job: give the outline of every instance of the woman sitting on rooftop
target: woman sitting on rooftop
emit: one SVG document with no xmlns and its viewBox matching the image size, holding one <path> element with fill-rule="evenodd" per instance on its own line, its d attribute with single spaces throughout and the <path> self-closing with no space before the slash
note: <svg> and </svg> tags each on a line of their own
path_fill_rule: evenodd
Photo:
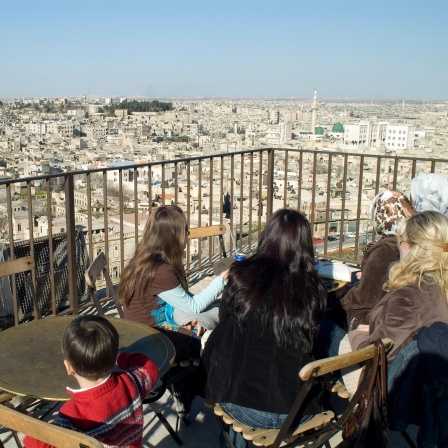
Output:
<svg viewBox="0 0 448 448">
<path fill-rule="evenodd" d="M 219 324 L 211 334 L 204 349 L 203 360 L 208 373 L 206 392 L 207 399 L 214 403 L 220 403 L 224 410 L 237 421 L 259 428 L 280 428 L 301 386 L 298 374 L 301 368 L 313 359 L 312 350 L 321 317 L 326 307 L 326 291 L 315 270 L 313 245 L 310 226 L 305 216 L 295 210 L 281 209 L 274 213 L 261 234 L 256 253 L 251 258 L 233 264 L 229 272 L 228 285 L 223 294 L 220 307 Z M 316 396 L 304 411 L 304 415 L 298 416 L 296 423 L 319 411 L 319 402 Z M 246 446 L 241 436 L 233 434 L 237 447 Z"/>
<path fill-rule="evenodd" d="M 348 330 L 354 329 L 360 324 L 368 324 L 368 314 L 384 296 L 386 292 L 382 287 L 387 278 L 389 268 L 391 264 L 399 260 L 399 253 L 396 234 L 397 227 L 402 220 L 415 214 L 409 199 L 399 191 L 387 190 L 378 194 L 373 200 L 371 208 L 372 225 L 375 231 L 381 238 L 374 243 L 370 243 L 365 246 L 360 275 L 359 282 L 348 291 L 340 301 L 346 313 Z"/>
<path fill-rule="evenodd" d="M 370 325 L 361 325 L 355 330 L 349 332 L 349 338 L 353 351 L 377 339 L 388 337 L 394 341 L 394 347 L 388 355 L 389 362 L 401 348 L 411 342 L 418 330 L 439 321 L 448 323 L 448 218 L 440 213 L 432 211 L 427 211 L 414 215 L 406 220 L 399 235 L 400 260 L 391 267 L 388 280 L 385 285 L 387 293 L 374 308 L 370 314 Z"/>
<path fill-rule="evenodd" d="M 223 292 L 227 270 L 212 281 L 209 286 L 195 295 L 189 294 L 183 263 L 183 254 L 188 238 L 188 228 L 184 213 L 177 205 L 160 206 L 153 210 L 146 225 L 142 239 L 137 248 L 135 254 L 124 270 L 120 282 L 119 295 L 124 305 L 124 318 L 159 328 L 168 336 L 175 346 L 177 359 L 181 365 L 185 362 L 190 364 L 190 358 L 200 359 L 201 342 L 190 329 L 178 325 L 174 320 L 174 309 L 199 315 Z M 172 386 L 178 414 L 188 424 L 188 415 L 195 395 L 203 393 L 205 374 L 198 369 Z"/>
<path fill-rule="evenodd" d="M 122 273 L 119 291 L 120 298 L 124 304 L 124 312 L 125 318 L 152 326 L 156 326 L 175 331 L 183 331 L 173 319 L 173 309 L 189 313 L 200 313 L 213 303 L 222 292 L 224 288 L 227 271 L 214 279 L 207 288 L 195 295 L 189 293 L 183 262 L 183 254 L 188 238 L 188 228 L 184 213 L 177 205 L 160 206 L 153 210 L 149 218 L 142 237 L 134 255 Z"/>
<path fill-rule="evenodd" d="M 432 173 L 425 173 L 417 176 L 412 179 L 410 184 L 411 200 L 416 212 L 429 211 L 431 210 L 440 212 L 448 216 L 448 180 L 442 174 Z"/>
</svg>

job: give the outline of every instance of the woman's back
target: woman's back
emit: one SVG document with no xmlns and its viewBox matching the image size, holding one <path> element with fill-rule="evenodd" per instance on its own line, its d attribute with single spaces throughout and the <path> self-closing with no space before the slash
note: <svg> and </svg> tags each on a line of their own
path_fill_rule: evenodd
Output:
<svg viewBox="0 0 448 448">
<path fill-rule="evenodd" d="M 223 295 L 220 308 L 220 321 L 207 342 L 203 357 L 208 373 L 207 398 L 213 402 L 228 403 L 270 413 L 287 414 L 300 388 L 299 370 L 313 359 L 311 354 L 313 342 L 319 327 L 319 321 L 325 308 L 326 292 L 314 269 L 314 257 L 309 224 L 305 217 L 297 211 L 282 209 L 274 213 L 260 237 L 257 253 L 250 259 L 233 264 L 229 272 L 228 283 Z M 319 406 L 317 399 L 310 402 L 309 414 L 318 412 Z"/>
<path fill-rule="evenodd" d="M 177 287 L 180 282 L 170 265 L 164 263 L 159 266 L 156 271 L 152 282 L 148 286 L 144 285 L 142 281 L 136 283 L 134 294 L 132 299 L 128 305 L 124 307 L 124 318 L 152 326 L 158 325 L 165 320 L 165 316 L 159 316 L 158 310 L 161 309 L 160 300 L 156 295 L 160 293 Z M 161 311 L 164 313 L 164 307 Z"/>
<path fill-rule="evenodd" d="M 263 326 L 263 316 L 255 310 L 251 310 L 247 315 L 245 331 L 241 330 L 237 320 L 234 315 L 228 313 L 220 319 L 220 322 L 208 340 L 203 354 L 203 360 L 208 373 L 206 396 L 211 402 L 228 402 L 268 412 L 283 413 L 288 412 L 300 388 L 298 373 L 302 367 L 314 359 L 311 354 L 291 346 L 282 347 L 277 344 L 272 328 Z M 311 414 L 319 411 L 319 406 L 316 399 L 306 411 Z"/>
</svg>

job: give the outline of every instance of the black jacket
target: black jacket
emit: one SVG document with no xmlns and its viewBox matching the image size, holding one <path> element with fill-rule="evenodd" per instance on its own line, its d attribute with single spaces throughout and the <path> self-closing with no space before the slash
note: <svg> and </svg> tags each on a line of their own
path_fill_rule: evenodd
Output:
<svg viewBox="0 0 448 448">
<path fill-rule="evenodd" d="M 220 311 L 220 322 L 210 335 L 203 354 L 203 362 L 208 373 L 206 388 L 206 397 L 210 402 L 219 403 L 231 403 L 262 411 L 287 414 L 300 388 L 302 383 L 298 376 L 300 369 L 314 358 L 309 354 L 293 348 L 283 348 L 278 346 L 272 330 L 263 331 L 260 314 L 252 310 L 247 317 L 247 324 L 244 332 L 239 329 L 235 317 L 229 313 L 226 303 L 222 301 Z M 313 392 L 313 398 L 309 400 L 305 409 L 301 414 L 308 415 L 320 412 L 319 400 L 317 394 Z"/>
</svg>

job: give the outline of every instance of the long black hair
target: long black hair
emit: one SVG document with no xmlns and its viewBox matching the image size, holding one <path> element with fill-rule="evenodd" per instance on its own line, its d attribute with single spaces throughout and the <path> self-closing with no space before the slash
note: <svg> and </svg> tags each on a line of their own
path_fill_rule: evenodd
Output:
<svg viewBox="0 0 448 448">
<path fill-rule="evenodd" d="M 305 216 L 298 211 L 287 209 L 281 209 L 274 213 L 261 234 L 257 251 L 251 258 L 235 263 L 230 269 L 227 286 L 222 299 L 226 300 L 230 311 L 236 318 L 243 332 L 248 312 L 259 313 L 264 328 L 272 327 L 277 343 L 281 346 L 291 346 L 310 352 L 319 326 L 319 320 L 326 307 L 326 292 L 323 284 L 317 275 L 314 265 L 314 255 L 310 225 Z"/>
</svg>

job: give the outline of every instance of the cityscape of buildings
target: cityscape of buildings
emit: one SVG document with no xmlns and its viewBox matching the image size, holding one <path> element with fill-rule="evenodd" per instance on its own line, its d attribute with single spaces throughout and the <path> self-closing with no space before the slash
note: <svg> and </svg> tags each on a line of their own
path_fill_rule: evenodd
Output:
<svg viewBox="0 0 448 448">
<path fill-rule="evenodd" d="M 300 208 L 313 220 L 315 236 L 320 237 L 326 233 L 368 230 L 369 206 L 376 187 L 376 158 L 364 158 L 362 190 L 357 184 L 360 160 L 350 160 L 345 180 L 342 159 L 336 158 L 332 164 L 330 186 L 326 167 L 329 153 L 409 157 L 445 158 L 448 147 L 448 102 L 371 101 L 367 102 L 320 100 L 316 90 L 312 98 L 303 100 L 283 99 L 193 99 L 171 100 L 169 110 L 157 112 L 132 112 L 110 106 L 128 104 L 132 98 L 38 98 L 2 99 L 0 110 L 0 179 L 32 178 L 67 172 L 108 169 L 107 182 L 108 197 L 105 201 L 101 173 L 91 174 L 92 192 L 87 192 L 85 176 L 78 176 L 74 186 L 75 222 L 80 227 L 91 225 L 93 232 L 100 234 L 104 231 L 104 211 L 107 206 L 113 251 L 119 260 L 124 249 L 126 260 L 134 249 L 135 233 L 143 230 L 150 208 L 162 204 L 173 203 L 177 193 L 177 203 L 186 209 L 188 201 L 193 225 L 197 223 L 197 213 L 211 216 L 213 222 L 220 222 L 223 212 L 222 199 L 215 196 L 211 204 L 206 201 L 208 193 L 202 191 L 209 183 L 224 184 L 223 192 L 229 194 L 237 175 L 243 168 L 249 173 L 247 164 L 223 167 L 220 173 L 192 164 L 179 164 L 175 170 L 167 161 L 267 148 L 306 149 L 318 155 L 318 165 L 313 179 L 313 157 L 309 153 L 301 161 L 302 178 L 298 180 L 299 158 L 291 155 L 287 174 L 279 164 L 274 179 L 274 208 L 293 204 L 301 187 Z M 11 183 L 13 241 L 31 239 L 29 204 L 34 221 L 31 237 L 36 238 L 54 234 L 66 231 L 66 200 L 63 186 L 52 185 L 50 212 L 43 177 L 31 182 L 32 203 L 29 197 L 26 183 Z M 263 214 L 264 192 L 258 203 L 249 210 L 248 201 L 233 212 L 236 232 L 246 230 L 251 213 Z M 6 201 L 0 201 L 0 242 L 8 243 L 11 235 Z M 397 184 L 404 192 L 409 187 L 412 166 L 404 160 L 397 167 Z M 235 204 L 259 193 L 246 183 L 243 191 L 234 190 L 230 202 Z M 385 158 L 380 170 L 380 185 L 386 189 L 390 182 L 391 162 Z M 251 182 L 267 182 L 260 165 Z M 6 185 L 0 185 L 0 197 L 6 198 Z M 191 255 L 198 252 L 197 242 L 192 242 Z M 120 200 L 125 211 L 123 219 L 118 205 Z M 134 195 L 134 176 L 137 176 L 137 191 Z M 438 171 L 448 173 L 448 166 L 442 166 Z M 140 165 L 136 170 L 123 166 Z M 359 219 L 364 220 L 363 228 L 359 228 Z M 328 187 L 332 203 L 328 203 Z M 286 187 L 289 202 L 285 203 Z M 122 238 L 125 246 L 120 248 Z"/>
<path fill-rule="evenodd" d="M 102 108 L 115 102 L 124 102 L 125 98 L 16 99 L 4 100 L 0 110 L 0 140 L 1 176 L 17 178 L 46 174 L 52 170 L 82 170 L 124 162 L 150 161 L 169 159 L 175 156 L 237 151 L 265 147 L 305 148 L 355 152 L 368 151 L 403 154 L 439 154 L 447 150 L 448 102 L 430 103 L 407 103 L 403 101 L 389 102 L 354 103 L 318 100 L 316 91 L 313 100 L 194 100 L 172 101 L 173 109 L 165 112 L 129 112 L 125 109 L 117 109 L 114 116 L 106 116 Z"/>
</svg>

